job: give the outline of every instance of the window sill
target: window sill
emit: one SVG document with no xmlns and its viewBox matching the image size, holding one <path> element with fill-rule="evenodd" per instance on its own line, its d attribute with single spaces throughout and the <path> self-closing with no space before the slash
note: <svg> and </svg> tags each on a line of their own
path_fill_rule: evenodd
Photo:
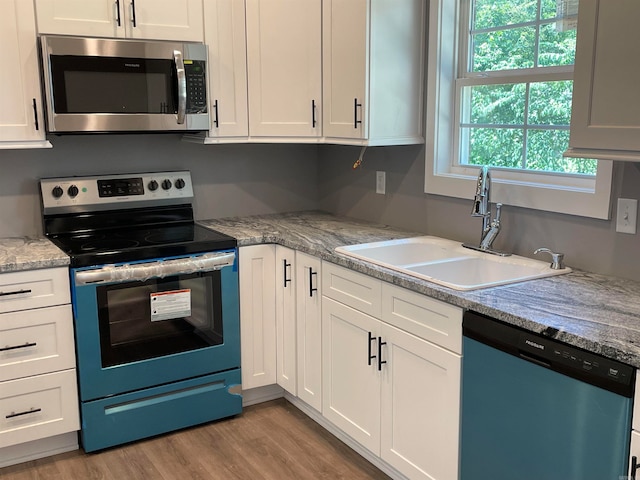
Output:
<svg viewBox="0 0 640 480">
<path fill-rule="evenodd" d="M 495 203 L 539 210 L 599 219 L 610 219 L 610 198 L 612 179 L 613 162 L 600 160 L 598 164 L 598 174 L 591 188 L 584 188 L 560 186 L 500 178 L 500 171 L 492 171 L 492 182 L 491 201 Z M 475 192 L 477 176 L 473 175 L 442 172 L 438 172 L 434 167 L 433 160 L 427 159 L 426 165 L 425 188 L 425 193 L 434 194 L 458 198 L 472 199 Z"/>
</svg>

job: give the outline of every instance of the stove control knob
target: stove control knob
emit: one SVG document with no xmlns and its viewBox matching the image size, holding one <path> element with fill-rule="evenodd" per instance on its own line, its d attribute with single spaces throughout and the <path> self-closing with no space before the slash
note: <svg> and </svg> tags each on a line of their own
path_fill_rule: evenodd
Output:
<svg viewBox="0 0 640 480">
<path fill-rule="evenodd" d="M 73 198 L 74 197 L 75 197 L 78 195 L 79 191 L 78 187 L 75 185 L 71 185 L 67 190 L 68 195 Z"/>
<path fill-rule="evenodd" d="M 60 198 L 63 194 L 64 193 L 63 189 L 59 186 L 55 186 L 52 190 L 52 193 L 53 197 L 58 198 Z"/>
<path fill-rule="evenodd" d="M 158 189 L 158 183 L 156 180 L 152 180 L 148 183 L 148 187 L 150 191 L 154 191 Z"/>
<path fill-rule="evenodd" d="M 175 182 L 175 186 L 177 189 L 181 189 L 185 187 L 185 181 L 181 178 L 177 178 Z"/>
<path fill-rule="evenodd" d="M 166 179 L 162 181 L 162 186 L 163 190 L 168 190 L 172 187 L 172 183 L 171 180 L 167 179 Z"/>
</svg>

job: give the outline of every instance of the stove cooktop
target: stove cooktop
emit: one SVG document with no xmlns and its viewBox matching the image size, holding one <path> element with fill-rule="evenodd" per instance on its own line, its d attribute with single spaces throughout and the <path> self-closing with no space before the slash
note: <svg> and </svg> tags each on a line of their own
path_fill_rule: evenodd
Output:
<svg viewBox="0 0 640 480">
<path fill-rule="evenodd" d="M 194 223 L 188 224 L 107 230 L 87 233 L 78 233 L 50 235 L 49 239 L 70 257 L 71 267 L 82 267 L 143 260 L 207 252 L 233 248 L 237 246 L 236 239 L 220 232 L 214 231 Z"/>
</svg>

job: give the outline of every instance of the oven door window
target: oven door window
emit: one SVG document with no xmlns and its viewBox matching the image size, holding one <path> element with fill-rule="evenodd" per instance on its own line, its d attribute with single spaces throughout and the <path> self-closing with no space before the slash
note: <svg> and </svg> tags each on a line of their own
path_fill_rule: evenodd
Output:
<svg viewBox="0 0 640 480">
<path fill-rule="evenodd" d="M 174 61 L 166 59 L 143 59 L 91 56 L 53 55 L 50 57 L 55 113 L 60 114 L 91 114 L 95 113 L 116 114 L 173 114 L 177 112 L 177 84 Z"/>
<path fill-rule="evenodd" d="M 107 367 L 223 344 L 223 332 L 220 271 L 209 272 L 150 279 L 143 282 L 131 282 L 97 287 L 97 293 L 102 365 Z"/>
</svg>

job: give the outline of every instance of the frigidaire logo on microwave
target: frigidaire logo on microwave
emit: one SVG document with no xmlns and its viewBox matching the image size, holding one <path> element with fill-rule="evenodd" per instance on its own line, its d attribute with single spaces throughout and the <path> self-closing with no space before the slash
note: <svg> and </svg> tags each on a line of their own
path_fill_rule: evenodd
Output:
<svg viewBox="0 0 640 480">
<path fill-rule="evenodd" d="M 139 68 L 140 66 L 140 64 L 136 63 L 126 63 L 124 64 L 126 67 Z"/>
</svg>

